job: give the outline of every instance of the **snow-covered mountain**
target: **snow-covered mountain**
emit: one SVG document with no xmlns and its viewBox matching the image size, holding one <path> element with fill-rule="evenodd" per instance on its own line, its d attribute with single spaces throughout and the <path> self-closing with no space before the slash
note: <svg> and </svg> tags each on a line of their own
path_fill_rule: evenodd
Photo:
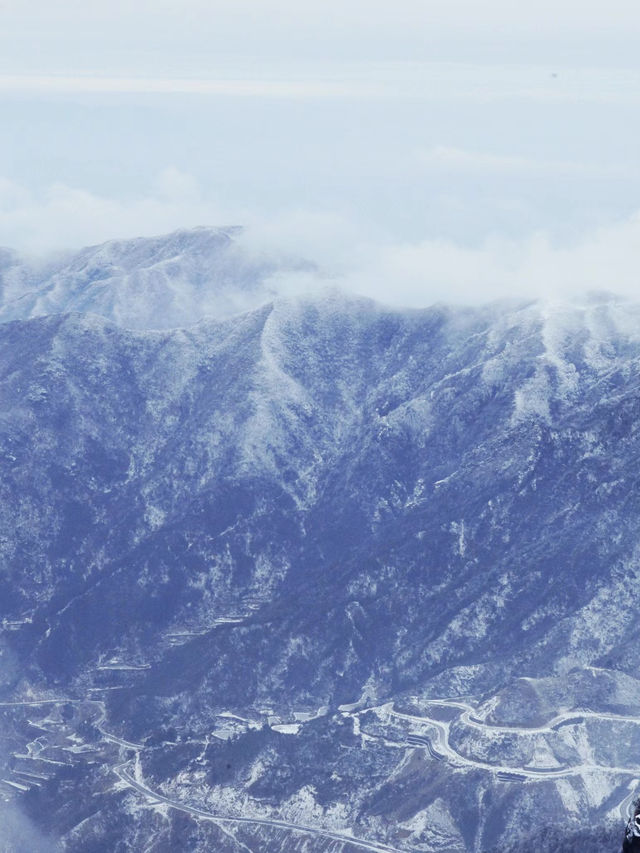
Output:
<svg viewBox="0 0 640 853">
<path fill-rule="evenodd" d="M 71 312 L 94 313 L 125 327 L 140 329 L 157 329 L 191 325 L 207 317 L 220 319 L 261 304 L 275 293 L 269 279 L 276 273 L 309 270 L 311 265 L 289 259 L 276 261 L 240 249 L 236 239 L 241 233 L 241 229 L 198 228 L 193 230 L 178 231 L 165 237 L 114 241 L 43 260 L 25 260 L 8 250 L 0 250 L 0 320 L 25 319 L 57 313 Z"/>
<path fill-rule="evenodd" d="M 2 791 L 67 851 L 156 850 L 358 851 L 616 850 L 640 774 L 640 681 L 635 674 L 639 622 L 633 594 L 640 576 L 637 469 L 640 446 L 640 305 L 597 296 L 580 306 L 522 303 L 467 309 L 396 310 L 337 293 L 268 301 L 268 281 L 279 265 L 246 259 L 230 232 L 201 230 L 92 248 L 36 273 L 11 253 L 1 256 L 3 322 L 0 326 L 0 522 L 3 716 Z M 239 294 L 249 292 L 255 307 L 242 313 Z"/>
</svg>

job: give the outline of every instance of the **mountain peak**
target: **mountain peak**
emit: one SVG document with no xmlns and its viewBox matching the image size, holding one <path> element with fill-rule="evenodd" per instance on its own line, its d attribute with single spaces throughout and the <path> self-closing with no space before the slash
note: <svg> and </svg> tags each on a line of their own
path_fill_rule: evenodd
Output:
<svg viewBox="0 0 640 853">
<path fill-rule="evenodd" d="M 123 326 L 140 329 L 169 328 L 193 325 L 206 317 L 222 319 L 262 303 L 273 296 L 270 280 L 277 272 L 289 272 L 304 268 L 305 264 L 295 261 L 275 261 L 253 254 L 238 243 L 241 227 L 224 228 L 203 227 L 176 231 L 162 236 L 110 241 L 69 254 L 37 267 L 7 251 L 5 265 L 0 255 L 0 320 L 23 319 L 53 313 L 76 311 L 98 314 Z"/>
</svg>

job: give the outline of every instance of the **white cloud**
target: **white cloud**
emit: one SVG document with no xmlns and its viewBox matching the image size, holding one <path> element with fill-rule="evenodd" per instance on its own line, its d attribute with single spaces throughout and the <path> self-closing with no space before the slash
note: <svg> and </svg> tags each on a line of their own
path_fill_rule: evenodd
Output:
<svg viewBox="0 0 640 853">
<path fill-rule="evenodd" d="M 0 232 L 4 245 L 29 253 L 42 253 L 57 249 L 76 248 L 118 237 L 149 236 L 182 227 L 194 227 L 201 224 L 226 224 L 227 216 L 222 216 L 214 203 L 202 200 L 197 183 L 192 177 L 173 168 L 169 168 L 158 174 L 154 192 L 148 196 L 126 200 L 102 196 L 60 183 L 52 185 L 40 194 L 35 194 L 9 180 L 0 179 Z"/>
<path fill-rule="evenodd" d="M 569 297 L 602 290 L 635 297 L 640 293 L 640 213 L 626 220 L 585 234 L 572 245 L 557 246 L 543 233 L 518 241 L 490 238 L 477 248 L 464 247 L 446 240 L 426 240 L 420 243 L 382 246 L 376 249 L 355 266 L 347 278 L 350 288 L 385 302 L 416 307 L 421 307 L 436 302 L 473 303 L 512 297 Z"/>
<path fill-rule="evenodd" d="M 42 836 L 31 822 L 19 809 L 17 805 L 5 802 L 0 804 L 0 850 L 10 853 L 14 851 L 23 851 L 27 850 L 31 853 L 52 853 L 60 849 L 58 845 Z"/>
<path fill-rule="evenodd" d="M 510 297 L 572 295 L 594 290 L 607 290 L 635 297 L 640 283 L 640 213 L 583 234 L 571 244 L 559 244 L 542 232 L 515 241 L 493 235 L 474 247 L 439 238 L 403 242 L 372 233 L 344 212 L 295 208 L 276 213 L 224 208 L 205 198 L 193 177 L 171 167 L 158 175 L 154 191 L 146 197 L 118 200 L 58 184 L 37 197 L 14 183 L 0 179 L 0 230 L 5 244 L 30 253 L 97 243 L 108 239 L 160 234 L 185 226 L 243 224 L 247 227 L 243 241 L 247 251 L 306 258 L 318 265 L 319 274 L 289 276 L 275 284 L 284 292 L 291 293 L 330 283 L 390 304 L 421 307 L 438 302 L 470 303 Z"/>
<path fill-rule="evenodd" d="M 543 103 L 551 107 L 560 103 L 574 106 L 583 103 L 608 106 L 637 104 L 640 100 L 640 69 L 574 67 L 554 73 L 545 65 L 520 63 L 516 66 L 486 63 L 468 63 L 425 60 L 317 63 L 283 62 L 274 64 L 218 65 L 202 69 L 174 69 L 174 73 L 156 74 L 153 69 L 138 69 L 137 73 L 111 73 L 81 66 L 73 73 L 37 73 L 18 69 L 12 73 L 4 72 L 0 61 L 0 95 L 12 97 L 86 95 L 100 99 L 106 95 L 127 96 L 202 96 L 233 99 L 386 99 L 398 102 L 419 100 L 439 104 L 455 101 L 484 104 L 501 102 L 507 106 L 515 100 L 522 104 Z M 472 154 L 455 148 L 442 147 L 424 151 L 425 158 L 449 159 Z"/>
<path fill-rule="evenodd" d="M 7 179 L 0 176 L 0 217 L 4 211 L 11 217 L 15 216 L 17 211 L 29 203 L 29 194 L 25 188 Z"/>
<path fill-rule="evenodd" d="M 417 165 L 427 170 L 439 172 L 462 173 L 477 173 L 508 176 L 527 175 L 544 178 L 565 177 L 581 178 L 598 176 L 605 177 L 632 177 L 628 164 L 602 163 L 586 163 L 573 160 L 543 159 L 519 156 L 494 154 L 446 146 L 436 146 L 429 149 L 421 149 L 416 152 Z M 637 170 L 632 176 L 637 176 Z"/>
<path fill-rule="evenodd" d="M 255 78 L 248 79 L 180 77 L 118 76 L 87 74 L 66 75 L 56 74 L 0 74 L 0 93 L 21 94 L 38 93 L 48 95 L 72 94 L 169 95 L 198 95 L 255 98 L 320 98 L 381 96 L 387 93 L 397 94 L 385 82 L 374 83 L 363 80 L 349 80 L 348 75 L 334 80 L 306 78 L 288 79 L 282 77 L 273 79 Z"/>
<path fill-rule="evenodd" d="M 199 185 L 193 176 L 183 172 L 173 167 L 169 167 L 161 172 L 157 177 L 155 183 L 155 188 L 159 198 L 170 203 L 184 203 L 197 205 L 203 201 Z"/>
</svg>

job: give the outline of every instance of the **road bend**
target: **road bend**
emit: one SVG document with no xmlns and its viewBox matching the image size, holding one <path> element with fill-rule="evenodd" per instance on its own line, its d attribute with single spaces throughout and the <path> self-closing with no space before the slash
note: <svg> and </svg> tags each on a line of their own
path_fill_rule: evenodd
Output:
<svg viewBox="0 0 640 853">
<path fill-rule="evenodd" d="M 279 829 L 300 834 L 326 838 L 356 847 L 363 850 L 376 851 L 380 853 L 405 853 L 407 852 L 375 841 L 368 841 L 322 828 L 311 827 L 276 819 L 245 817 L 231 817 L 210 812 L 171 799 L 151 789 L 134 779 L 129 772 L 126 763 L 114 768 L 114 772 L 126 785 L 135 790 L 151 802 L 165 804 L 174 809 L 178 810 L 195 817 L 211 821 L 215 823 L 230 823 L 256 825 Z"/>
</svg>

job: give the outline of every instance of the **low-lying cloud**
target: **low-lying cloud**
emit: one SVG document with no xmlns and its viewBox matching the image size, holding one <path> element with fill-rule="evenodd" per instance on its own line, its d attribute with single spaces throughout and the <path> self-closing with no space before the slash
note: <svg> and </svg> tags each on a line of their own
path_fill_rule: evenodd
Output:
<svg viewBox="0 0 640 853">
<path fill-rule="evenodd" d="M 150 236 L 180 227 L 190 227 L 210 221 L 220 221 L 222 213 L 214 204 L 201 198 L 197 183 L 188 175 L 174 169 L 167 169 L 159 175 L 151 192 L 145 196 L 129 199 L 116 199 L 59 183 L 51 185 L 41 193 L 34 193 L 12 181 L 0 178 L 0 241 L 3 245 L 32 254 L 41 254 L 58 249 L 77 248 L 119 237 Z"/>
<path fill-rule="evenodd" d="M 2 802 L 0 806 L 0 853 L 50 853 L 63 849 L 53 841 L 43 836 L 32 823 L 15 804 Z"/>
<path fill-rule="evenodd" d="M 604 290 L 630 296 L 637 296 L 639 280 L 640 215 L 636 214 L 628 220 L 585 234 L 574 245 L 556 246 L 547 235 L 540 233 L 519 241 L 491 237 L 478 247 L 467 247 L 443 240 L 427 240 L 412 244 L 400 244 L 378 247 L 347 277 L 352 288 L 386 301 L 418 307 L 437 301 L 472 303 L 512 297 L 570 297 L 593 291 Z"/>
<path fill-rule="evenodd" d="M 296 256 L 314 262 L 318 272 L 288 274 L 272 282 L 276 289 L 289 295 L 329 284 L 388 303 L 421 308 L 436 302 L 473 303 L 512 297 L 570 297 L 590 291 L 604 290 L 629 296 L 637 295 L 640 264 L 640 214 L 583 232 L 568 243 L 541 231 L 516 239 L 493 234 L 472 245 L 426 235 L 423 239 L 405 241 L 380 233 L 372 233 L 344 212 L 295 209 L 267 213 L 218 205 L 202 195 L 195 179 L 172 168 L 159 175 L 154 188 L 147 196 L 126 200 L 110 198 L 63 185 L 52 186 L 39 197 L 13 182 L 0 180 L 0 232 L 3 244 L 31 255 L 66 248 L 77 248 L 115 238 L 150 236 L 199 225 L 246 225 L 242 241 L 247 251 L 274 256 Z M 436 150 L 434 157 L 467 163 L 466 154 Z M 495 168 L 516 168 L 517 163 L 495 164 Z"/>
</svg>

